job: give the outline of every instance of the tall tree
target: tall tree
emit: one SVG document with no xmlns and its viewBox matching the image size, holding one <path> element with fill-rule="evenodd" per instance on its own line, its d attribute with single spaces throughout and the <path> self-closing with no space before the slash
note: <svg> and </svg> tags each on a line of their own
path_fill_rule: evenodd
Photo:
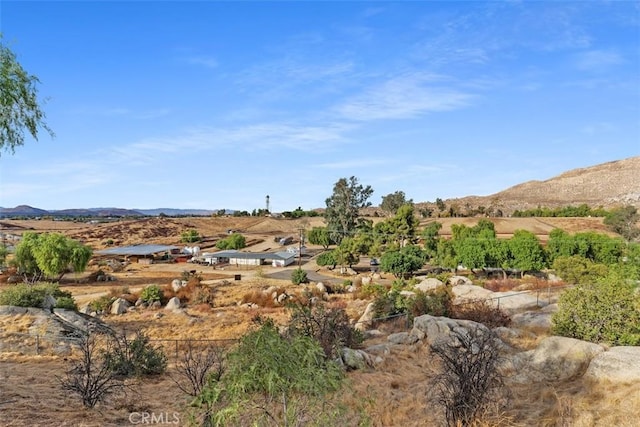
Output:
<svg viewBox="0 0 640 427">
<path fill-rule="evenodd" d="M 421 236 L 424 246 L 425 251 L 429 257 L 435 257 L 437 250 L 437 245 L 439 237 L 439 232 L 442 227 L 442 223 L 435 221 L 426 225 L 421 234 Z"/>
<path fill-rule="evenodd" d="M 382 201 L 380 207 L 381 209 L 389 214 L 394 215 L 396 214 L 399 208 L 408 203 L 411 204 L 414 202 L 411 200 L 406 200 L 405 192 L 401 191 L 397 191 L 382 197 Z"/>
<path fill-rule="evenodd" d="M 40 81 L 37 77 L 28 73 L 17 60 L 15 53 L 5 45 L 0 34 L 0 155 L 4 150 L 14 154 L 15 148 L 24 145 L 24 137 L 25 129 L 37 141 L 39 129 L 43 129 L 53 137 L 53 133 L 45 121 L 45 114 L 41 109 L 38 97 L 37 85 Z"/>
<path fill-rule="evenodd" d="M 341 178 L 335 183 L 332 196 L 326 199 L 325 219 L 327 223 L 327 227 L 332 233 L 333 240 L 338 243 L 346 236 L 352 233 L 357 227 L 360 209 L 371 206 L 371 204 L 368 200 L 373 193 L 373 189 L 369 186 L 364 186 L 360 184 L 355 176 L 348 178 Z"/>
</svg>

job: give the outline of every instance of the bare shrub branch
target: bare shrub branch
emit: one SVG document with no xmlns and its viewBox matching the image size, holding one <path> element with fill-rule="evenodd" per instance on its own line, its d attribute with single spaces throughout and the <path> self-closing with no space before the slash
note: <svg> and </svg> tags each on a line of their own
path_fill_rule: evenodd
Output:
<svg viewBox="0 0 640 427">
<path fill-rule="evenodd" d="M 187 348 L 180 360 L 176 364 L 177 376 L 170 376 L 181 391 L 193 397 L 199 396 L 209 380 L 219 381 L 224 373 L 226 350 L 220 346 L 216 345 L 209 345 L 205 348 L 197 348 L 190 339 L 187 343 Z"/>
<path fill-rule="evenodd" d="M 106 348 L 110 347 L 112 341 L 107 337 L 93 333 L 77 337 L 80 353 L 80 359 L 75 361 L 64 377 L 58 378 L 63 390 L 79 395 L 85 407 L 92 408 L 98 403 L 103 401 L 111 394 L 124 391 L 124 383 L 117 378 L 104 356 Z"/>
<path fill-rule="evenodd" d="M 466 426 L 471 424 L 490 402 L 499 396 L 503 389 L 502 377 L 496 368 L 500 358 L 498 341 L 494 333 L 485 328 L 478 327 L 469 329 L 463 328 L 458 328 L 452 331 L 448 337 L 438 340 L 430 346 L 432 352 L 442 360 L 442 373 L 436 376 L 436 384 L 437 390 L 436 401 L 444 408 L 446 421 L 448 426 Z"/>
</svg>

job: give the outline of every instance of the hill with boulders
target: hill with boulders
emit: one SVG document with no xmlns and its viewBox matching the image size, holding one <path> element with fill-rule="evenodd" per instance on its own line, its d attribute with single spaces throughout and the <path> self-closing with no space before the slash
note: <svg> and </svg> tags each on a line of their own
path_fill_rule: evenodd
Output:
<svg viewBox="0 0 640 427">
<path fill-rule="evenodd" d="M 604 207 L 609 208 L 630 205 L 640 208 L 640 156 L 639 156 L 571 170 L 545 180 L 534 180 L 519 184 L 494 194 L 483 196 L 470 196 L 444 200 L 447 207 L 456 206 L 461 212 L 482 207 L 494 214 L 499 211 L 505 216 L 509 216 L 516 210 L 534 209 L 540 207 L 558 208 L 585 204 L 592 208 Z M 429 208 L 438 211 L 435 202 L 416 203 L 419 208 Z"/>
</svg>

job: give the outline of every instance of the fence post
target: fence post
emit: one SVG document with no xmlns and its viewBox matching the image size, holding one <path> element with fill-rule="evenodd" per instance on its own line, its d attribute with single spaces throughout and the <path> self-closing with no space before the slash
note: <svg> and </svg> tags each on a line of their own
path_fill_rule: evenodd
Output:
<svg viewBox="0 0 640 427">
<path fill-rule="evenodd" d="M 36 344 L 36 355 L 39 355 L 40 353 L 40 345 L 39 334 L 36 334 L 35 338 Z"/>
<path fill-rule="evenodd" d="M 177 362 L 178 359 L 178 339 L 176 339 L 175 342 L 175 358 Z"/>
</svg>

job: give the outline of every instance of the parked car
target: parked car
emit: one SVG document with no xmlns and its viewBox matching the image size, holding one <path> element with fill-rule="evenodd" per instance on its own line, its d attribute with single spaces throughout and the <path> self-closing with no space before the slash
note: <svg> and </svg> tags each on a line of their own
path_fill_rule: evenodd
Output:
<svg viewBox="0 0 640 427">
<path fill-rule="evenodd" d="M 373 266 L 378 266 L 379 264 L 379 262 L 377 258 L 372 258 L 370 261 L 370 265 Z"/>
</svg>

